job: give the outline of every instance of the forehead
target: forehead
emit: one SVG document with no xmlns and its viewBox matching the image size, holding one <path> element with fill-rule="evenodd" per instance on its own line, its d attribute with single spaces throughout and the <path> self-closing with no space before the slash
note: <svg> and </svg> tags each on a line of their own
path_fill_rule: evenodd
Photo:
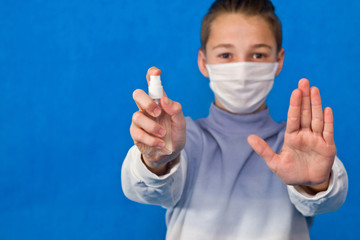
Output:
<svg viewBox="0 0 360 240">
<path fill-rule="evenodd" d="M 210 33 L 208 41 L 207 46 L 212 47 L 210 46 L 223 43 L 227 43 L 235 45 L 240 45 L 243 47 L 248 45 L 259 44 L 266 44 L 271 46 L 276 47 L 276 42 L 274 34 L 271 29 L 270 25 L 263 17 L 259 16 L 248 16 L 243 14 L 237 13 L 225 13 L 227 14 L 222 14 L 216 17 L 211 24 Z"/>
</svg>

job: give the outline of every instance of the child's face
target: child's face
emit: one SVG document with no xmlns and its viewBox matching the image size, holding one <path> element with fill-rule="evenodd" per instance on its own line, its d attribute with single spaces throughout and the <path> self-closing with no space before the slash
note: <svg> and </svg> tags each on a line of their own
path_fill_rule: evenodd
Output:
<svg viewBox="0 0 360 240">
<path fill-rule="evenodd" d="M 278 74 L 281 70 L 284 57 L 284 51 L 282 48 L 278 53 L 275 37 L 268 24 L 261 16 L 248 16 L 238 13 L 229 13 L 218 16 L 211 24 L 211 29 L 208 41 L 206 45 L 206 55 L 201 49 L 199 52 L 199 67 L 204 76 L 208 77 L 207 68 L 206 70 L 205 64 L 215 64 L 237 62 L 279 62 Z"/>
</svg>

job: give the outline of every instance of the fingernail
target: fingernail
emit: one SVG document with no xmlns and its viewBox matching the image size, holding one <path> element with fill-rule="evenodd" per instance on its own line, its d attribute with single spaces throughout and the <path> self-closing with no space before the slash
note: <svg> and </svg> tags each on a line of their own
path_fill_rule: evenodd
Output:
<svg viewBox="0 0 360 240">
<path fill-rule="evenodd" d="M 158 107 L 156 107 L 153 111 L 154 116 L 159 116 L 161 113 L 161 109 Z"/>
<path fill-rule="evenodd" d="M 166 133 L 167 132 L 163 129 L 160 129 L 158 132 L 158 133 L 160 136 L 164 136 Z"/>
</svg>

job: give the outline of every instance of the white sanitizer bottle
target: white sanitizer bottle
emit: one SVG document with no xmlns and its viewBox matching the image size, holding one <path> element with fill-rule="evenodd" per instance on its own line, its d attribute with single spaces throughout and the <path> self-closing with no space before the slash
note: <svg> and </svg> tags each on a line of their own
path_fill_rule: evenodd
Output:
<svg viewBox="0 0 360 240">
<path fill-rule="evenodd" d="M 160 78 L 160 75 L 151 75 L 148 90 L 149 95 L 161 109 L 162 110 L 161 115 L 155 118 L 151 116 L 147 115 L 161 125 L 166 129 L 166 135 L 161 139 L 165 142 L 165 146 L 161 149 L 146 146 L 145 150 L 145 154 L 154 157 L 165 155 L 170 155 L 173 151 L 173 145 L 171 135 L 171 119 L 169 115 L 162 109 L 160 102 L 160 100 L 163 95 L 163 89 Z"/>
</svg>

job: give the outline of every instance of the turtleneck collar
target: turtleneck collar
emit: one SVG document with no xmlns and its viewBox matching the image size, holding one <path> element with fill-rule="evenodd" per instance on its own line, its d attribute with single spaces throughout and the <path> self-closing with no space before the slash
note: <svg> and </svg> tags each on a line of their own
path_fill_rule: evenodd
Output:
<svg viewBox="0 0 360 240">
<path fill-rule="evenodd" d="M 269 131 L 276 131 L 283 126 L 283 124 L 279 124 L 274 121 L 270 116 L 268 108 L 260 112 L 252 114 L 246 115 L 242 115 L 230 113 L 221 109 L 212 102 L 210 109 L 208 119 L 209 124 L 214 128 L 224 133 L 228 133 L 232 134 L 236 133 L 251 134 L 258 134 L 262 135 Z"/>
</svg>

